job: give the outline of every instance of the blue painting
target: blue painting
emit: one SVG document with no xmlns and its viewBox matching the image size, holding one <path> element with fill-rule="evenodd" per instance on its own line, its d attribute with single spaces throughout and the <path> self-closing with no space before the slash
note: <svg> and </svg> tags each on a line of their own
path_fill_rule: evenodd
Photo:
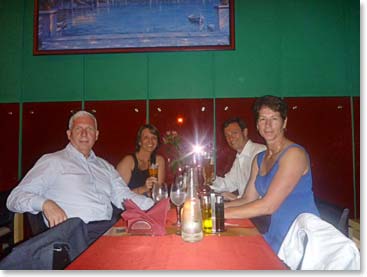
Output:
<svg viewBox="0 0 367 277">
<path fill-rule="evenodd" d="M 175 51 L 190 50 L 234 50 L 234 0 L 35 0 L 34 54 L 100 53 L 117 52 Z"/>
</svg>

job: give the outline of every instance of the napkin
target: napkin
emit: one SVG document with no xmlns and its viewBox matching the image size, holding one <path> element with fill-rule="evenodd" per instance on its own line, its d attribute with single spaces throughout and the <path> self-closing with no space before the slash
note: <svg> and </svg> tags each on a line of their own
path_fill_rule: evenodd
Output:
<svg viewBox="0 0 367 277">
<path fill-rule="evenodd" d="M 158 202 L 151 208 L 147 211 L 142 210 L 132 201 L 128 199 L 124 201 L 125 210 L 121 215 L 123 219 L 127 221 L 128 225 L 128 233 L 137 234 L 151 235 L 162 236 L 166 234 L 165 224 L 167 215 L 169 208 L 169 199 L 165 198 Z"/>
</svg>

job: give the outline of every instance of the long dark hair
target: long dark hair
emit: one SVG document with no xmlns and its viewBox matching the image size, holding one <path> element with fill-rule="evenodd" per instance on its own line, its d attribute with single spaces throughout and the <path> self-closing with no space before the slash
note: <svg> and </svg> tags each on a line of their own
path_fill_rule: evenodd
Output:
<svg viewBox="0 0 367 277">
<path fill-rule="evenodd" d="M 156 127 L 154 125 L 150 124 L 144 124 L 139 128 L 136 139 L 135 150 L 137 152 L 139 151 L 141 147 L 140 143 L 142 135 L 142 133 L 144 129 L 148 129 L 151 133 L 157 137 L 157 146 L 152 153 L 151 158 L 151 162 L 154 163 L 155 163 L 156 154 L 157 150 L 161 144 L 161 137 L 160 133 Z"/>
</svg>

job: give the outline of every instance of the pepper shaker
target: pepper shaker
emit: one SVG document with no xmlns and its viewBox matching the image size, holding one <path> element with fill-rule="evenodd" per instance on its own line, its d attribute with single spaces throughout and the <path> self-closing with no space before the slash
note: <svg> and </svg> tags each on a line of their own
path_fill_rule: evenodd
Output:
<svg viewBox="0 0 367 277">
<path fill-rule="evenodd" d="M 219 195 L 216 196 L 215 211 L 215 218 L 216 228 L 216 232 L 223 232 L 225 231 L 224 226 L 224 200 L 223 196 Z"/>
</svg>

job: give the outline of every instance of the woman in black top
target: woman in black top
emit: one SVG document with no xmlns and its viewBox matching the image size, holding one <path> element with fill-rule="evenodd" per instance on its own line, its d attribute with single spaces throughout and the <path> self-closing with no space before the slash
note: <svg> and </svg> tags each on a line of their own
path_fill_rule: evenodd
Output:
<svg viewBox="0 0 367 277">
<path fill-rule="evenodd" d="M 137 134 L 136 143 L 136 149 L 134 153 L 127 155 L 121 160 L 117 166 L 117 169 L 123 179 L 127 184 L 130 189 L 139 194 L 144 194 L 149 196 L 154 183 L 158 182 L 160 184 L 164 183 L 165 175 L 165 161 L 163 157 L 156 154 L 157 149 L 160 143 L 160 135 L 158 129 L 154 126 L 150 124 L 146 124 L 141 126 Z M 149 168 L 150 164 L 158 164 L 158 178 L 154 177 L 149 177 Z"/>
</svg>

